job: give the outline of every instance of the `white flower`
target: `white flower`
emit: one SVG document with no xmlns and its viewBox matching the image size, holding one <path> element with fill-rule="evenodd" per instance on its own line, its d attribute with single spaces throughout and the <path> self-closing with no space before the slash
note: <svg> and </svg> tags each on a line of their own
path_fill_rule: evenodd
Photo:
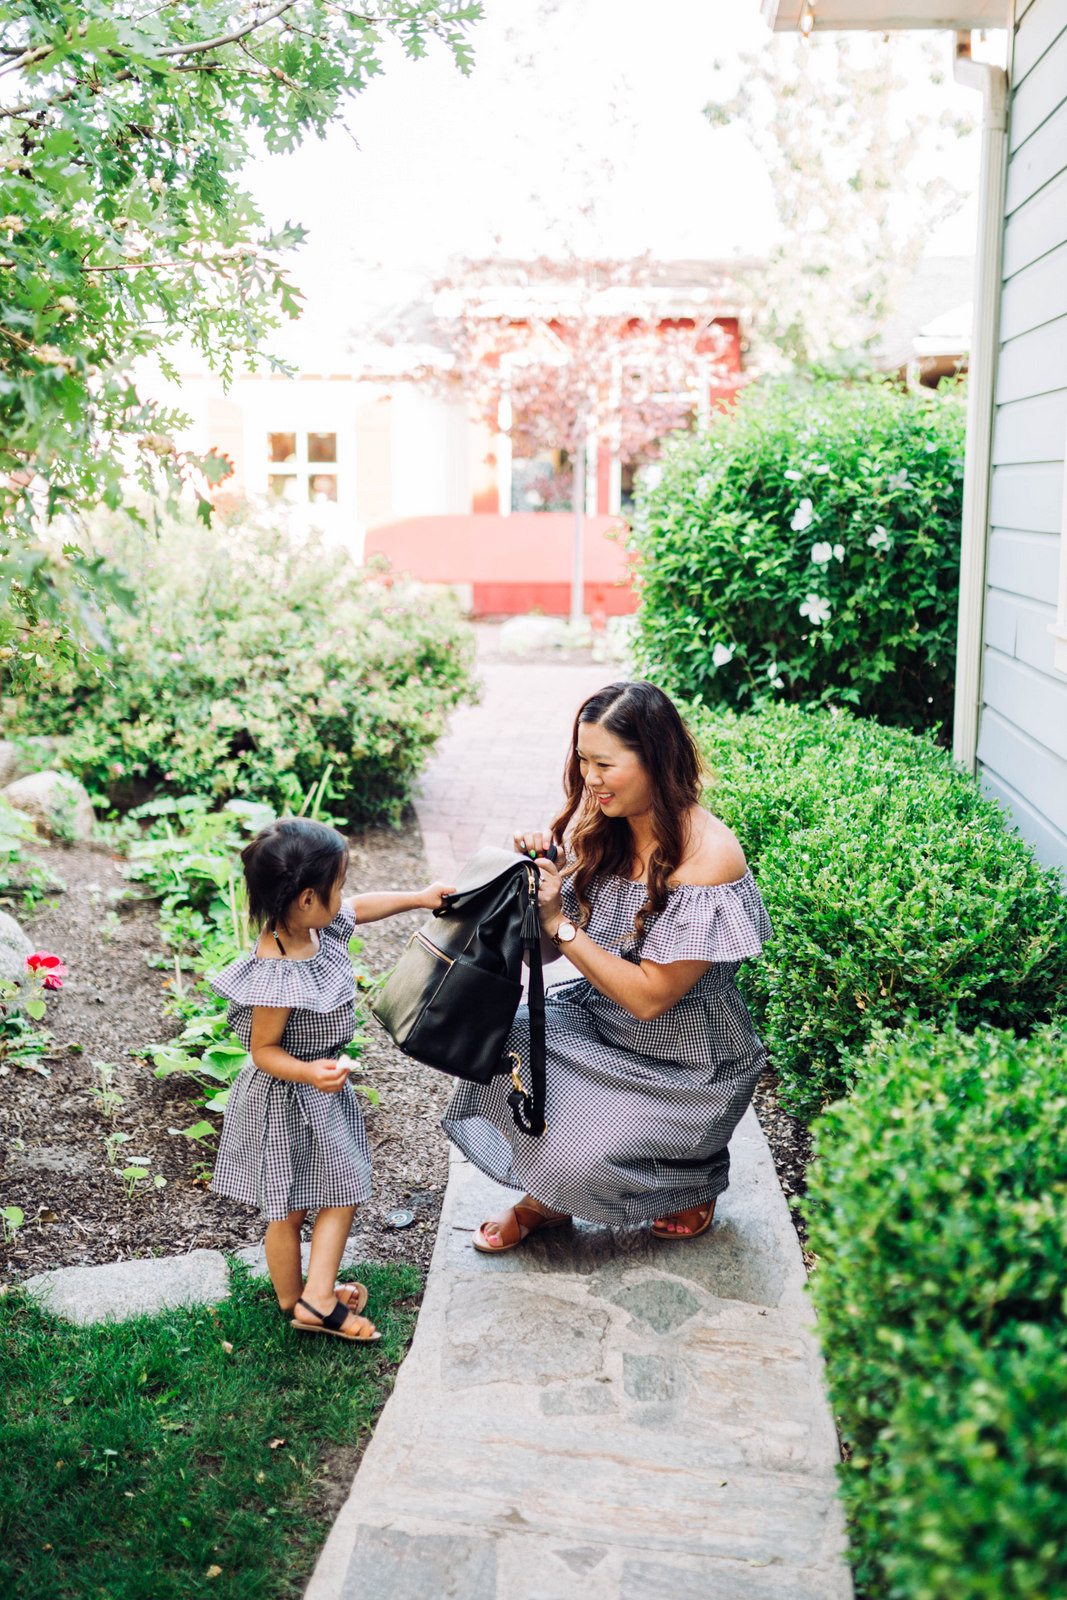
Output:
<svg viewBox="0 0 1067 1600">
<path fill-rule="evenodd" d="M 772 679 L 776 678 L 779 670 L 777 661 L 775 661 L 770 664 L 767 670 L 767 675 Z"/>
<path fill-rule="evenodd" d="M 908 485 L 909 481 L 908 473 L 905 469 L 902 469 L 890 475 L 887 480 L 887 487 L 891 490 L 897 490 L 902 489 Z"/>
<path fill-rule="evenodd" d="M 832 551 L 833 557 L 839 562 L 843 561 L 845 552 L 843 544 L 838 543 L 833 546 Z"/>
<path fill-rule="evenodd" d="M 833 546 L 828 542 L 818 542 L 811 547 L 810 559 L 813 564 L 824 565 L 829 562 L 833 554 Z"/>
<path fill-rule="evenodd" d="M 729 663 L 735 653 L 736 645 L 726 646 L 720 642 L 715 644 L 712 655 L 713 666 L 717 669 Z"/>
<path fill-rule="evenodd" d="M 703 497 L 708 494 L 712 486 L 712 478 L 708 475 L 703 475 L 697 482 L 695 486 L 695 491 L 698 496 Z"/>
<path fill-rule="evenodd" d="M 815 594 L 809 594 L 799 608 L 800 614 L 810 619 L 811 623 L 816 626 L 820 625 L 828 621 L 831 614 L 831 609 L 829 601 Z"/>
<path fill-rule="evenodd" d="M 784 688 L 784 680 L 781 676 L 777 676 L 772 680 L 771 687 L 777 690 Z"/>
<path fill-rule="evenodd" d="M 938 447 L 936 441 L 927 440 L 924 446 L 925 453 L 932 453 L 936 451 Z"/>
<path fill-rule="evenodd" d="M 800 532 L 806 529 L 814 519 L 813 503 L 810 498 L 805 497 L 801 501 L 791 521 L 791 527 L 793 531 Z"/>
<path fill-rule="evenodd" d="M 787 480 L 794 481 L 800 481 L 802 476 L 801 472 L 791 469 L 785 471 L 784 476 Z"/>
<path fill-rule="evenodd" d="M 831 469 L 829 464 L 825 463 L 821 463 L 816 465 L 813 470 L 817 474 L 822 475 L 830 472 Z"/>
<path fill-rule="evenodd" d="M 662 480 L 663 468 L 657 464 L 652 464 L 645 467 L 640 475 L 644 486 L 647 490 L 652 491 L 659 487 Z"/>
<path fill-rule="evenodd" d="M 883 548 L 889 543 L 889 535 L 887 529 L 882 525 L 876 525 L 875 530 L 872 534 L 868 536 L 867 542 L 870 547 L 876 550 Z"/>
</svg>

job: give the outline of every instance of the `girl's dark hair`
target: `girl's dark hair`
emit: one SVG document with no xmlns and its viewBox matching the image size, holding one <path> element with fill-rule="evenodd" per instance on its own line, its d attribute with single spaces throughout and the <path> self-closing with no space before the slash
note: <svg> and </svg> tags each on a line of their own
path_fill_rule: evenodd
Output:
<svg viewBox="0 0 1067 1600">
<path fill-rule="evenodd" d="M 590 916 L 589 887 L 600 874 L 629 877 L 633 870 L 633 834 L 626 818 L 609 818 L 587 796 L 577 749 L 580 726 L 594 724 L 601 725 L 638 756 L 651 784 L 654 845 L 646 866 L 647 898 L 635 917 L 635 933 L 640 938 L 647 918 L 665 909 L 670 880 L 682 861 L 689 839 L 689 810 L 701 794 L 701 761 L 694 741 L 672 700 L 650 681 L 638 680 L 609 685 L 583 702 L 575 720 L 570 753 L 564 773 L 565 804 L 551 831 L 560 841 L 570 827 L 568 843 L 575 860 L 570 868 L 584 926 Z"/>
<path fill-rule="evenodd" d="M 247 889 L 249 918 L 255 927 L 285 927 L 285 915 L 295 899 L 307 888 L 313 889 L 323 903 L 328 903 L 330 894 L 341 873 L 342 863 L 347 861 L 347 843 L 338 831 L 323 824 L 303 818 L 289 818 L 274 821 L 258 833 L 241 852 Z"/>
</svg>

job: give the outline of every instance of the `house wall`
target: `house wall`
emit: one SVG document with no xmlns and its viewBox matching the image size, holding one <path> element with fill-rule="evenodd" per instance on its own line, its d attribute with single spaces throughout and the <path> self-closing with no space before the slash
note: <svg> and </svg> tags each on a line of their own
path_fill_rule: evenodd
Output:
<svg viewBox="0 0 1067 1600">
<path fill-rule="evenodd" d="M 1060 564 L 1066 561 L 1064 462 L 1067 449 L 1067 0 L 1018 0 L 1014 40 L 998 361 L 994 412 L 991 499 L 978 764 L 983 786 L 1005 804 L 1044 862 L 1067 870 L 1067 671 L 1058 670 L 1054 633 Z"/>
</svg>

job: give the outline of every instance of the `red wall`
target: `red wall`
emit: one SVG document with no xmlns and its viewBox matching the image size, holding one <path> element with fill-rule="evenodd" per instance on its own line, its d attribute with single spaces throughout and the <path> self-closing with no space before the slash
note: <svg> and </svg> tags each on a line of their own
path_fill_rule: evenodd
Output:
<svg viewBox="0 0 1067 1600">
<path fill-rule="evenodd" d="M 571 512 L 514 513 L 509 517 L 483 513 L 412 518 L 374 528 L 367 533 L 366 556 L 384 556 L 394 570 L 425 582 L 472 585 L 477 615 L 514 615 L 536 609 L 552 615 L 566 615 L 569 611 L 574 522 Z M 632 589 L 625 547 L 626 524 L 621 518 L 599 515 L 583 517 L 583 572 L 586 612 L 608 615 L 626 614 L 636 609 L 637 599 Z"/>
</svg>

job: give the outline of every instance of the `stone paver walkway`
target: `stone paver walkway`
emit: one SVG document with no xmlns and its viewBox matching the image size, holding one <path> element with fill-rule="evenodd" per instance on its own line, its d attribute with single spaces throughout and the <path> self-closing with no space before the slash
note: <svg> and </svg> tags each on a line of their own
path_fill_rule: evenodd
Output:
<svg viewBox="0 0 1067 1600">
<path fill-rule="evenodd" d="M 455 1157 L 416 1339 L 306 1593 L 309 1600 L 574 1600 L 847 1600 L 852 1593 L 833 1482 L 837 1445 L 806 1301 L 800 1252 L 762 1132 L 750 1111 L 732 1141 L 732 1182 L 707 1236 L 687 1245 L 658 1245 L 644 1229 L 610 1230 L 580 1223 L 546 1233 L 510 1255 L 488 1259 L 469 1248 L 473 1227 L 513 1197 Z M 572 717 L 581 698 L 618 674 L 609 668 L 490 662 L 482 704 L 459 714 L 424 782 L 419 812 L 433 873 L 448 879 L 480 843 L 506 843 L 512 829 L 551 817 Z"/>
</svg>

